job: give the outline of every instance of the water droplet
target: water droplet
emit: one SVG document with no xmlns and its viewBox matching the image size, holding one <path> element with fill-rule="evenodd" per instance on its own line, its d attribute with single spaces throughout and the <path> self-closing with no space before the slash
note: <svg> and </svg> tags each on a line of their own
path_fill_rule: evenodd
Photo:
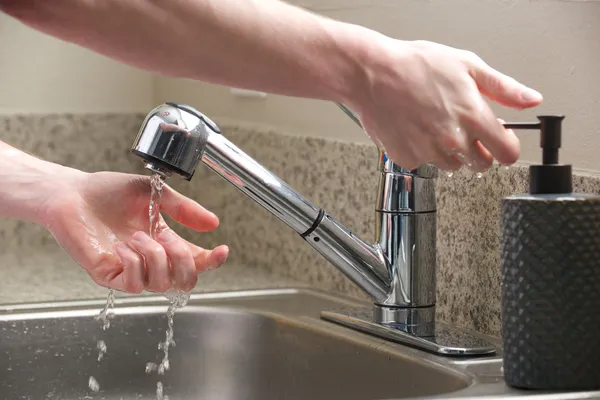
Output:
<svg viewBox="0 0 600 400">
<path fill-rule="evenodd" d="M 88 383 L 90 389 L 95 392 L 98 392 L 100 387 L 99 384 L 96 379 L 92 376 L 90 376 Z"/>
<path fill-rule="evenodd" d="M 107 351 L 107 347 L 104 341 L 102 340 L 98 340 L 97 344 L 97 348 L 99 352 L 98 357 L 98 361 L 101 361 L 106 353 Z"/>
<path fill-rule="evenodd" d="M 157 369 L 157 365 L 156 364 L 152 362 L 148 362 L 146 365 L 145 372 L 148 374 L 156 370 Z"/>
<path fill-rule="evenodd" d="M 455 173 L 451 171 L 447 171 L 449 172 L 446 172 L 446 176 L 449 178 L 451 178 L 454 174 Z"/>
<path fill-rule="evenodd" d="M 483 177 L 483 173 L 481 172 L 477 172 L 476 174 L 476 178 L 481 179 Z"/>
<path fill-rule="evenodd" d="M 157 387 L 156 391 L 157 399 L 159 400 L 163 399 L 163 387 L 162 382 L 158 381 L 157 383 Z"/>
</svg>

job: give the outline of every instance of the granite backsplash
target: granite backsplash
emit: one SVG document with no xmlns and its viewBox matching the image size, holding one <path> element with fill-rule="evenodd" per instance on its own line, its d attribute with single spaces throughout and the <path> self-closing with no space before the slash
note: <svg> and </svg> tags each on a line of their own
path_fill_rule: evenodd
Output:
<svg viewBox="0 0 600 400">
<path fill-rule="evenodd" d="M 438 314 L 441 319 L 482 332 L 498 335 L 500 327 L 499 222 L 499 208 L 501 197 L 526 190 L 527 168 L 515 166 L 510 168 L 494 167 L 481 178 L 466 170 L 457 171 L 451 178 L 442 173 L 437 181 L 438 215 Z M 225 124 L 220 127 L 230 140 L 279 176 L 317 205 L 322 207 L 362 238 L 369 239 L 373 237 L 377 174 L 377 152 L 374 146 L 321 139 L 293 136 L 280 133 L 245 129 Z M 229 262 L 308 284 L 321 289 L 362 297 L 363 293 L 285 225 L 204 166 L 200 166 L 191 183 L 174 177 L 168 184 L 198 201 L 220 217 L 221 225 L 215 232 L 199 234 L 178 226 L 173 227 L 188 239 L 206 247 L 227 243 L 231 249 Z M 104 170 L 143 173 L 140 161 L 128 152 L 144 115 L 91 114 L 65 115 L 20 115 L 0 117 L 0 134 L 3 141 L 42 158 L 90 172 Z M 0 222 L 0 252 L 7 253 L 56 249 L 57 245 L 47 231 L 30 223 L 3 218 Z M 600 187 L 598 177 L 577 174 L 574 181 L 576 192 L 597 193 Z"/>
</svg>

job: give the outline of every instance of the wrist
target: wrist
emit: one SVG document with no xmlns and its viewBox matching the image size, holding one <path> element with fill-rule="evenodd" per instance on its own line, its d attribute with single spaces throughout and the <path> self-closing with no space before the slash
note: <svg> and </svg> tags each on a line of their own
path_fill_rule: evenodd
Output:
<svg viewBox="0 0 600 400">
<path fill-rule="evenodd" d="M 354 102 L 356 98 L 360 98 L 368 89 L 369 76 L 368 59 L 370 50 L 367 44 L 368 38 L 378 33 L 361 26 L 329 19 L 323 19 L 322 23 L 331 44 L 326 51 L 327 67 L 328 73 L 322 77 L 322 85 L 329 86 L 330 95 L 328 100 L 348 105 Z"/>
<path fill-rule="evenodd" d="M 52 221 L 56 218 L 55 211 L 61 209 L 60 204 L 63 199 L 67 199 L 70 196 L 78 196 L 78 183 L 82 181 L 88 173 L 76 169 L 53 163 L 47 161 L 39 160 L 40 162 L 37 171 L 41 174 L 31 186 L 38 186 L 41 196 L 32 196 L 32 200 L 28 207 L 29 218 L 34 222 L 47 228 L 51 226 Z"/>
<path fill-rule="evenodd" d="M 52 206 L 58 198 L 74 191 L 75 183 L 84 173 L 80 171 L 36 158 L 2 143 L 0 147 L 0 182 L 2 186 L 0 193 L 0 216 L 8 218 L 15 218 L 30 221 L 47 227 L 52 217 L 51 212 Z"/>
<path fill-rule="evenodd" d="M 387 48 L 392 45 L 392 41 L 399 42 L 378 32 L 362 26 L 346 23 L 336 22 L 337 41 L 346 61 L 349 66 L 342 71 L 345 72 L 343 89 L 336 93 L 334 101 L 342 103 L 352 108 L 361 109 L 365 104 L 373 101 L 373 87 L 381 74 L 385 74 L 385 69 L 396 68 L 398 65 L 391 65 Z"/>
</svg>

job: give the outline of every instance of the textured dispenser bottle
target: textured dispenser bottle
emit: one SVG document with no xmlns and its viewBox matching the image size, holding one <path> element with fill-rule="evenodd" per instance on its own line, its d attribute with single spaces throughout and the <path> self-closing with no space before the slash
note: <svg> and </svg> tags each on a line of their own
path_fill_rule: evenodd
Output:
<svg viewBox="0 0 600 400">
<path fill-rule="evenodd" d="M 561 126 L 564 116 L 539 116 L 540 123 L 504 124 L 511 129 L 539 129 L 541 133 L 541 146 L 543 150 L 543 164 L 530 166 L 529 193 L 510 196 L 502 200 L 501 225 L 502 326 L 504 373 L 506 383 L 515 388 L 546 390 L 600 390 L 600 196 L 572 193 L 572 171 L 570 165 L 560 165 L 558 154 L 561 143 Z"/>
</svg>

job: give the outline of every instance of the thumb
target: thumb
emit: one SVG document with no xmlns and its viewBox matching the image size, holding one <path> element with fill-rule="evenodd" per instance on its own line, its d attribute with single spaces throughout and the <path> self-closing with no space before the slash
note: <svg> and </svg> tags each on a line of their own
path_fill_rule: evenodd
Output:
<svg viewBox="0 0 600 400">
<path fill-rule="evenodd" d="M 513 78 L 501 73 L 482 62 L 477 65 L 473 65 L 470 69 L 470 74 L 476 83 L 481 93 L 490 99 L 505 106 L 517 109 L 521 109 L 533 107 L 542 103 L 543 99 L 542 95 L 538 92 L 520 83 Z"/>
</svg>

